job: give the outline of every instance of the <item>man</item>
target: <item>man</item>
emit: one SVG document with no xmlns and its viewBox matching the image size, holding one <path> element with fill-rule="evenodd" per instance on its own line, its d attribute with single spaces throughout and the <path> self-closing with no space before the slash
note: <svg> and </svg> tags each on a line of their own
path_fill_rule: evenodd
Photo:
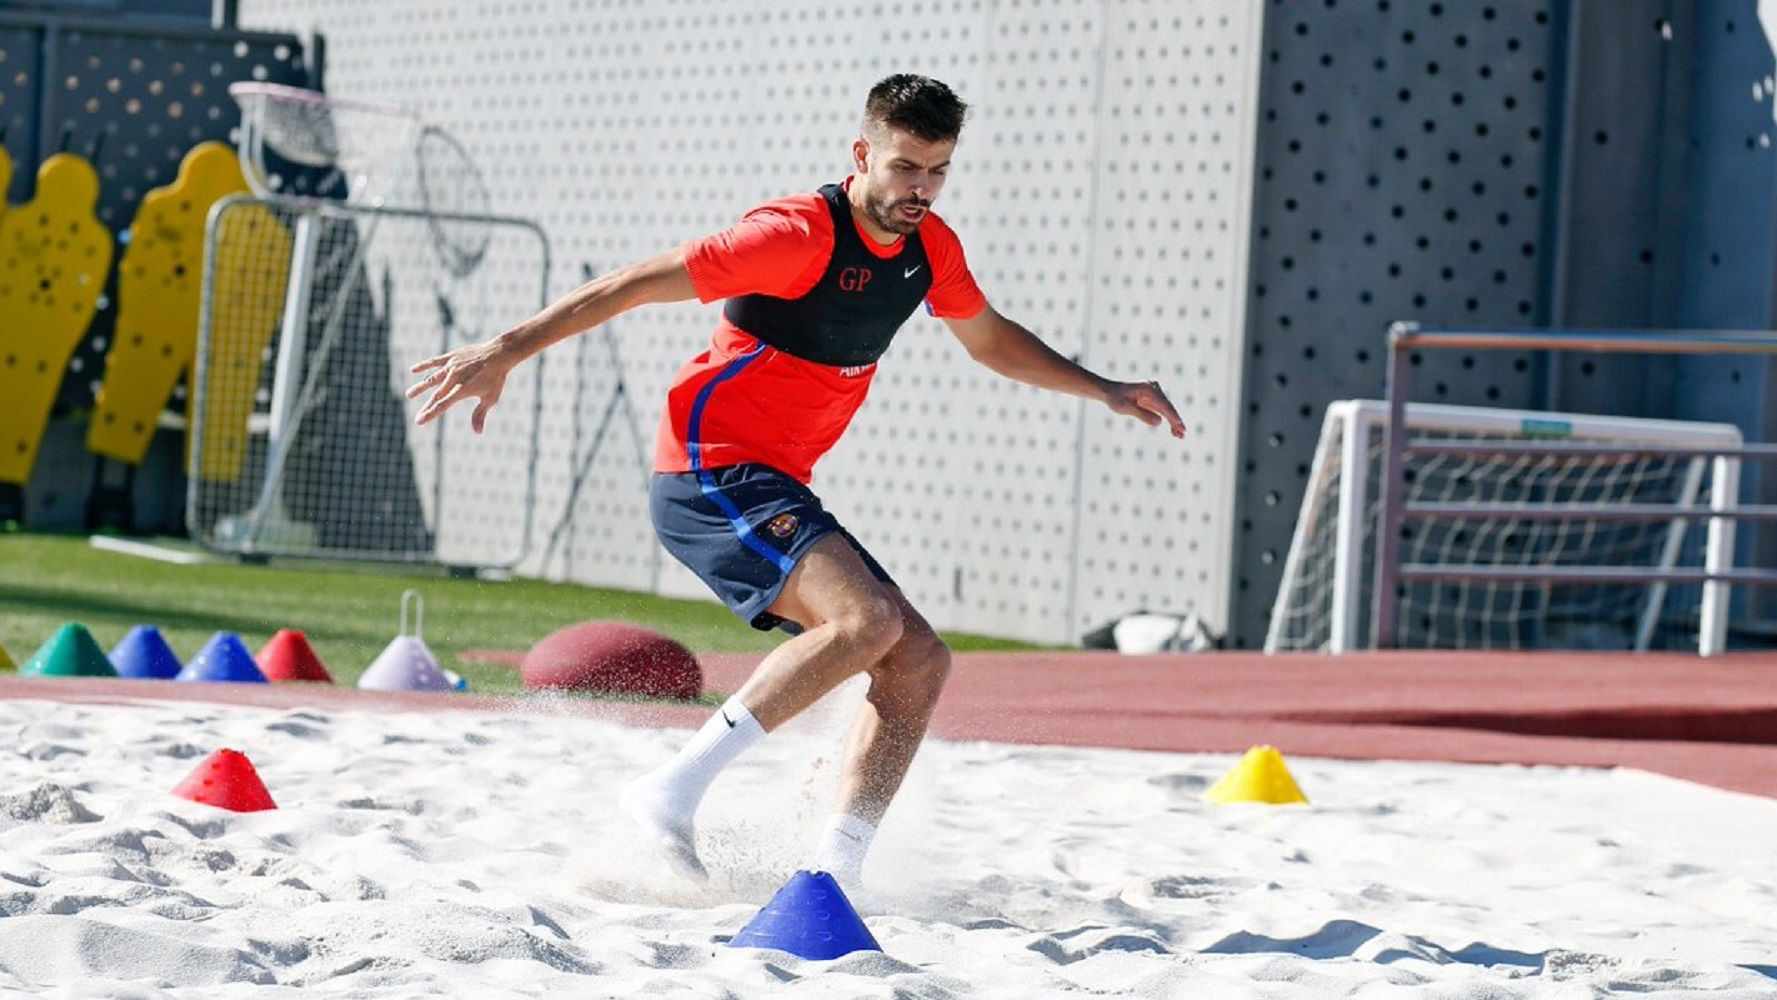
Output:
<svg viewBox="0 0 1777 1000">
<path fill-rule="evenodd" d="M 416 419 L 422 425 L 464 398 L 477 398 L 471 425 L 481 431 L 511 369 L 534 353 L 647 302 L 728 300 L 709 349 L 683 366 L 670 390 L 658 435 L 649 506 L 660 542 L 753 627 L 791 632 L 673 760 L 626 786 L 621 805 L 683 874 L 702 878 L 692 822 L 703 794 L 721 767 L 859 670 L 871 676 L 867 697 L 848 739 L 836 811 L 818 843 L 813 865 L 855 886 L 870 842 L 920 743 L 950 667 L 949 651 L 887 573 L 808 488 L 815 462 L 836 442 L 864 398 L 880 355 L 920 302 L 948 325 L 972 358 L 1008 378 L 1090 399 L 1183 437 L 1182 421 L 1155 382 L 1110 382 L 1077 366 L 992 308 L 972 280 L 958 238 L 930 208 L 944 184 L 967 108 L 946 85 L 929 78 L 898 73 L 879 82 L 868 95 L 862 128 L 851 149 L 853 173 L 842 183 L 761 205 L 730 229 L 592 281 L 500 336 L 419 363 L 409 397 L 432 393 Z"/>
</svg>

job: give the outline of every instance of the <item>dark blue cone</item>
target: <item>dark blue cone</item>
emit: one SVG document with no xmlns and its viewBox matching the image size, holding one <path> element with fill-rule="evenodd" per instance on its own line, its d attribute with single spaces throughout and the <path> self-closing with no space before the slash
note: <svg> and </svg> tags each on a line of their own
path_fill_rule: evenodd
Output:
<svg viewBox="0 0 1777 1000">
<path fill-rule="evenodd" d="M 777 949 L 809 960 L 830 960 L 859 950 L 882 950 L 832 876 L 824 872 L 799 871 L 749 923 L 729 942 L 730 946 Z"/>
<path fill-rule="evenodd" d="M 267 680 L 237 634 L 229 632 L 218 632 L 179 674 L 176 679 L 182 681 L 245 682 L 267 683 Z"/>
<path fill-rule="evenodd" d="M 131 629 L 111 652 L 109 657 L 121 677 L 144 679 L 172 679 L 182 671 L 182 665 L 158 629 L 151 625 L 140 625 Z"/>
</svg>

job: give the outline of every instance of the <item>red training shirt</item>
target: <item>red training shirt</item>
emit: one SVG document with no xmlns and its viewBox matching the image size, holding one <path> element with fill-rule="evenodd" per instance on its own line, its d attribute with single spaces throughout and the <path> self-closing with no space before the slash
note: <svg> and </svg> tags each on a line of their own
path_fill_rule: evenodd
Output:
<svg viewBox="0 0 1777 1000">
<path fill-rule="evenodd" d="M 678 473 L 694 470 L 687 441 L 692 408 L 700 393 L 738 356 L 762 347 L 764 353 L 709 392 L 699 419 L 699 456 L 702 469 L 760 462 L 808 484 L 815 462 L 835 444 L 866 397 L 877 364 L 840 368 L 809 361 L 766 345 L 723 317 L 718 323 L 709 348 L 686 363 L 674 379 L 658 431 L 654 467 L 657 472 Z M 706 303 L 752 293 L 796 300 L 814 288 L 826 270 L 834 245 L 834 220 L 822 195 L 811 192 L 774 200 L 752 209 L 735 226 L 685 245 L 685 261 L 699 300 Z M 932 270 L 932 284 L 925 298 L 929 313 L 941 318 L 971 318 L 987 303 L 969 271 L 958 236 L 930 210 L 919 225 L 920 240 Z M 859 227 L 861 242 L 875 255 L 886 260 L 900 253 L 904 239 L 883 247 Z"/>
</svg>

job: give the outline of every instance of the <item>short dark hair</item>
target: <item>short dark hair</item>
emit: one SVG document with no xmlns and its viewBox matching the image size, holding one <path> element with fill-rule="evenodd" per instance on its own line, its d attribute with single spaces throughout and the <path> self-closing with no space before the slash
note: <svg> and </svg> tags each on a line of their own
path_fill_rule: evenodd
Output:
<svg viewBox="0 0 1777 1000">
<path fill-rule="evenodd" d="M 874 123 L 906 131 L 928 142 L 954 140 L 959 136 L 968 107 L 945 83 L 925 76 L 902 73 L 884 78 L 871 88 L 866 102 L 864 126 L 867 131 Z"/>
</svg>

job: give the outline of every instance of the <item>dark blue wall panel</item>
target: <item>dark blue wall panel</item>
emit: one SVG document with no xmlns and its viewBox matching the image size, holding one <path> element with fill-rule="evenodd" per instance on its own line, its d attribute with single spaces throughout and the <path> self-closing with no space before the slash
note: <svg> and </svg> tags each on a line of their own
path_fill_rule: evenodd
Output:
<svg viewBox="0 0 1777 1000">
<path fill-rule="evenodd" d="M 239 123 L 239 110 L 226 91 L 230 82 L 253 79 L 302 85 L 309 80 L 302 40 L 290 35 L 210 30 L 205 24 L 113 16 L 84 16 L 23 11 L 15 6 L 0 10 L 0 119 L 15 171 L 7 199 L 15 204 L 33 197 L 37 165 L 62 149 L 91 156 L 102 180 L 97 215 L 122 239 L 144 194 L 175 179 L 180 159 L 192 146 L 207 140 L 230 141 Z M 47 437 L 27 493 L 26 522 L 35 527 L 78 527 L 82 522 L 92 459 L 82 444 L 72 451 L 56 444 L 82 440 L 62 429 Z M 116 320 L 115 277 L 64 378 L 51 420 L 82 423 L 102 379 L 105 355 Z M 176 499 L 180 491 L 176 459 L 158 471 L 149 493 L 162 490 Z M 138 505 L 139 510 L 166 510 L 145 528 L 177 530 L 178 504 Z M 178 389 L 173 408 L 182 408 L 183 387 Z"/>
<path fill-rule="evenodd" d="M 1588 327 L 1770 329 L 1777 277 L 1777 132 L 1772 123 L 1773 60 L 1752 0 L 1280 0 L 1268 5 L 1258 139 L 1247 388 L 1231 645 L 1260 645 L 1326 402 L 1382 393 L 1382 331 L 1389 321 Z M 1426 355 L 1416 376 L 1416 400 L 1732 422 L 1751 440 L 1777 441 L 1777 370 L 1763 359 L 1563 355 L 1519 357 L 1483 352 L 1470 357 Z M 1777 566 L 1777 531 L 1741 527 L 1741 562 Z M 1747 468 L 1744 500 L 1777 504 L 1777 471 Z M 1777 593 L 1739 597 L 1738 612 L 1777 618 Z"/>
</svg>

